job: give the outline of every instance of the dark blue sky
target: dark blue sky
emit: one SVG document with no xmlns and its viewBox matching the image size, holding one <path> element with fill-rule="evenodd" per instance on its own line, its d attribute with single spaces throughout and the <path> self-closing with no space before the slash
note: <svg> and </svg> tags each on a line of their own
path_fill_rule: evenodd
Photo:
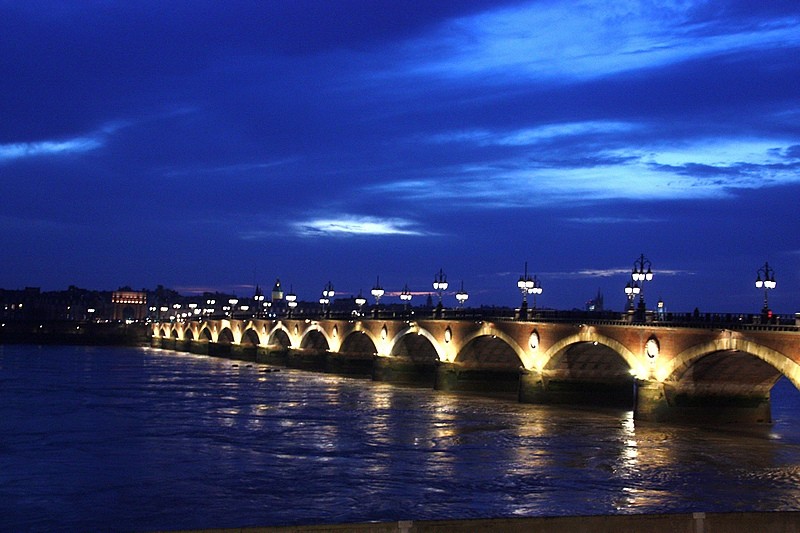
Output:
<svg viewBox="0 0 800 533">
<path fill-rule="evenodd" d="M 644 288 L 650 305 L 660 296 L 673 311 L 758 311 L 763 296 L 753 285 L 757 269 L 769 260 L 778 282 L 769 299 L 777 312 L 800 312 L 800 6 L 797 2 L 473 1 L 454 2 L 353 0 L 242 2 L 0 1 L 0 247 L 0 287 L 60 289 L 70 284 L 99 289 L 164 285 L 180 291 L 225 290 L 248 296 L 256 282 L 269 287 L 277 276 L 304 299 L 316 299 L 327 280 L 342 294 L 370 290 L 378 274 L 386 291 L 429 291 L 435 273 L 443 267 L 454 290 L 463 280 L 472 304 L 518 305 L 516 283 L 526 260 L 545 288 L 537 303 L 562 310 L 581 306 L 600 289 L 609 308 L 621 309 L 632 263 L 642 252 L 651 260 L 655 278 Z"/>
</svg>

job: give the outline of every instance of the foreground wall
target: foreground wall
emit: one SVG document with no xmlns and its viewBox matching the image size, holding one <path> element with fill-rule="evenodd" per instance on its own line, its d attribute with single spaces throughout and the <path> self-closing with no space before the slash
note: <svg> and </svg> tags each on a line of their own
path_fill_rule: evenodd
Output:
<svg viewBox="0 0 800 533">
<path fill-rule="evenodd" d="M 233 532 L 250 533 L 260 532 L 269 533 L 342 533 L 346 532 L 361 533 L 469 533 L 480 532 L 527 533 L 754 533 L 800 533 L 800 512 L 767 512 L 762 513 L 694 513 L 672 514 L 563 517 L 539 517 L 527 518 L 428 521 L 405 521 L 378 523 L 225 529 L 208 529 L 203 531 L 207 533 L 229 533 Z"/>
</svg>

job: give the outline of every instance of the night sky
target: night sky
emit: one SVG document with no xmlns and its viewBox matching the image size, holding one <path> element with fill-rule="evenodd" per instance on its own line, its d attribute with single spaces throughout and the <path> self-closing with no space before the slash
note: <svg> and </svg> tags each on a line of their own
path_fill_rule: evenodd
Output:
<svg viewBox="0 0 800 533">
<path fill-rule="evenodd" d="M 250 296 L 256 283 L 270 288 L 277 276 L 302 299 L 315 300 L 329 280 L 342 297 L 372 288 L 378 275 L 389 296 L 407 285 L 415 294 L 430 291 L 435 273 L 443 267 L 454 293 L 463 281 L 471 305 L 520 305 L 516 283 L 527 261 L 544 288 L 537 304 L 558 309 L 580 308 L 600 290 L 607 308 L 622 310 L 633 263 L 642 253 L 651 261 L 655 279 L 644 286 L 649 308 L 662 297 L 669 311 L 759 312 L 764 295 L 753 286 L 758 268 L 768 261 L 778 281 L 769 301 L 778 313 L 800 312 L 800 2 L 788 1 L 506 1 L 300 0 L 257 2 L 0 0 L 0 287 L 60 290 L 70 285 L 93 289 L 169 287 L 184 293 L 215 289 Z"/>
</svg>

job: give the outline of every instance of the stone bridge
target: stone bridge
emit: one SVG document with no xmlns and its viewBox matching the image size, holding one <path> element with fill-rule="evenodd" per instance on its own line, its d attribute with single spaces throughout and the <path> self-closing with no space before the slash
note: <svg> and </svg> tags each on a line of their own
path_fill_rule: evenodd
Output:
<svg viewBox="0 0 800 533">
<path fill-rule="evenodd" d="M 152 324 L 153 346 L 346 374 L 371 376 L 375 380 L 417 384 L 447 390 L 474 392 L 520 399 L 523 403 L 584 404 L 633 408 L 636 419 L 729 422 L 770 422 L 769 390 L 784 375 L 800 389 L 800 327 L 734 324 L 723 327 L 683 327 L 659 322 L 636 324 L 610 320 L 591 322 L 543 322 L 510 320 L 426 319 L 416 320 L 355 318 L 351 319 L 279 319 L 211 320 Z"/>
</svg>

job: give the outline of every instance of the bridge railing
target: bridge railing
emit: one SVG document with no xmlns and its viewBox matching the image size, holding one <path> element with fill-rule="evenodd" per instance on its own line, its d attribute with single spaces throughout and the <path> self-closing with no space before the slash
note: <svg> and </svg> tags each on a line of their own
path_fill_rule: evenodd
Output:
<svg viewBox="0 0 800 533">
<path fill-rule="evenodd" d="M 364 313 L 336 310 L 325 313 L 307 310 L 294 311 L 289 317 L 285 314 L 259 317 L 248 314 L 235 314 L 232 318 L 245 320 L 260 318 L 277 320 L 287 318 L 314 320 L 427 320 L 432 319 L 486 321 L 515 321 L 557 323 L 586 323 L 600 325 L 618 325 L 622 326 L 639 325 L 654 327 L 754 330 L 800 331 L 800 314 L 777 314 L 768 318 L 758 314 L 726 313 L 668 313 L 660 314 L 649 311 L 643 317 L 632 312 L 597 311 L 539 309 L 529 309 L 526 317 L 520 317 L 519 309 L 494 307 L 482 307 L 480 308 L 454 308 L 444 309 L 439 312 L 434 308 L 384 309 L 374 309 Z M 231 318 L 226 315 L 212 315 L 202 319 L 214 319 Z"/>
</svg>

